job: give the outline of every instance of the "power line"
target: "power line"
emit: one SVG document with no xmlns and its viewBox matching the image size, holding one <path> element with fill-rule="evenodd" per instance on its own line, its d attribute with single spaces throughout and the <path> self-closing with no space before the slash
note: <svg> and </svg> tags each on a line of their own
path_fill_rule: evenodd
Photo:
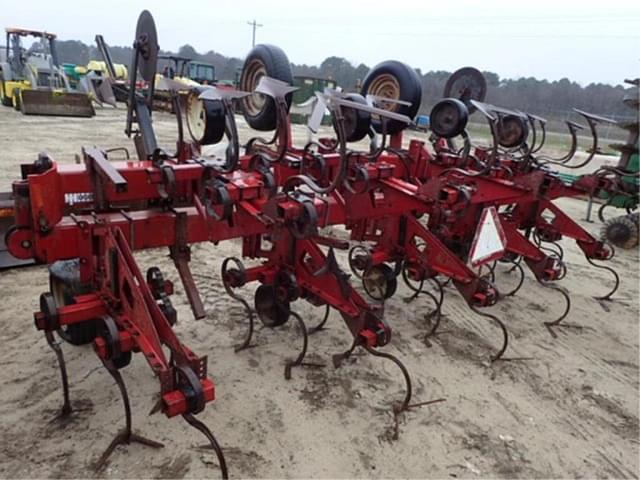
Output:
<svg viewBox="0 0 640 480">
<path fill-rule="evenodd" d="M 504 19 L 505 20 L 491 19 L 483 21 L 460 19 L 455 19 L 444 21 L 434 21 L 430 20 L 426 21 L 416 22 L 385 20 L 385 25 L 395 25 L 404 27 L 411 26 L 423 26 L 427 25 L 444 26 L 455 24 L 458 25 L 485 26 L 490 25 L 519 27 L 523 25 L 539 24 L 544 25 L 556 24 L 554 25 L 566 25 L 579 26 L 591 24 L 607 24 L 607 26 L 632 23 L 636 24 L 640 21 L 640 17 L 633 18 L 623 18 L 611 19 L 604 22 L 602 19 L 586 19 L 582 20 L 574 19 L 534 19 L 523 21 Z M 301 28 L 306 28 L 310 25 L 330 25 L 335 27 L 346 28 L 358 27 L 370 29 L 372 28 L 371 24 L 364 23 L 344 22 L 333 20 L 319 20 L 309 21 L 308 19 L 297 21 L 283 21 L 273 22 L 287 26 L 294 24 Z"/>
<path fill-rule="evenodd" d="M 252 36 L 252 47 L 256 46 L 255 45 L 256 28 L 261 27 L 265 26 L 262 24 L 258 24 L 255 19 L 251 22 L 248 21 L 247 24 L 252 26 L 253 33 Z"/>
<path fill-rule="evenodd" d="M 505 32 L 499 31 L 475 32 L 441 31 L 432 30 L 426 31 L 413 31 L 405 30 L 403 31 L 387 31 L 375 32 L 374 37 L 434 37 L 441 38 L 445 37 L 462 38 L 502 38 Z M 640 35 L 631 33 L 629 34 L 605 34 L 593 32 L 594 33 L 570 33 L 562 32 L 560 33 L 538 33 L 534 34 L 522 33 L 517 33 L 509 34 L 510 38 L 529 38 L 533 39 L 562 38 L 574 39 L 579 38 L 618 39 L 640 39 Z M 352 28 L 348 29 L 337 29 L 332 31 L 330 35 L 339 36 L 361 36 L 362 32 Z M 304 31 L 305 35 L 326 35 L 326 30 L 313 30 L 312 28 L 304 27 Z M 279 31 L 299 32 L 303 27 L 296 25 L 294 26 L 278 27 Z"/>
<path fill-rule="evenodd" d="M 531 15 L 524 18 L 520 15 L 516 16 L 496 16 L 450 17 L 415 17 L 411 19 L 389 17 L 385 18 L 385 25 L 396 24 L 403 26 L 412 25 L 435 25 L 468 24 L 479 26 L 490 24 L 496 24 L 527 25 L 533 23 L 541 23 L 545 24 L 554 23 L 563 24 L 596 23 L 601 24 L 610 22 L 619 23 L 636 23 L 640 20 L 640 16 L 636 13 L 631 14 L 619 15 Z M 282 17 L 272 20 L 271 23 L 290 25 L 292 24 L 301 25 L 304 29 L 308 25 L 316 25 L 327 24 L 342 27 L 362 27 L 371 28 L 371 21 L 376 18 L 362 19 L 357 22 L 347 19 L 343 21 L 332 18 L 315 18 L 311 21 L 308 17 Z"/>
</svg>

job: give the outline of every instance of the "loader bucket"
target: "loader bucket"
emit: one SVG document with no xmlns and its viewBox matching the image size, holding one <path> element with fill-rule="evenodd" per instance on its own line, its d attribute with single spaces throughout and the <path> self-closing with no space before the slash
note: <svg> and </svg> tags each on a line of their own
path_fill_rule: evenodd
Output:
<svg viewBox="0 0 640 480">
<path fill-rule="evenodd" d="M 105 103 L 115 108 L 117 107 L 116 98 L 113 89 L 109 80 L 104 78 L 100 79 L 92 79 L 97 98 L 101 103 Z"/>
<path fill-rule="evenodd" d="M 21 93 L 22 100 L 21 107 L 22 113 L 26 115 L 42 115 L 59 116 L 82 117 L 91 117 L 96 114 L 89 96 L 85 93 L 60 91 L 41 89 L 43 90 L 23 90 Z"/>
<path fill-rule="evenodd" d="M 96 76 L 85 76 L 80 80 L 78 88 L 81 92 L 85 93 L 99 105 L 102 107 L 105 104 L 111 105 L 112 107 L 117 108 L 116 98 L 115 96 L 109 79 Z"/>
<path fill-rule="evenodd" d="M 93 83 L 88 76 L 84 76 L 86 77 L 81 78 L 79 82 L 77 87 L 78 91 L 89 96 L 91 98 L 102 107 L 102 102 L 98 97 L 94 87 Z"/>
<path fill-rule="evenodd" d="M 34 264 L 34 260 L 30 259 L 25 260 L 14 257 L 7 249 L 5 241 L 5 236 L 14 223 L 13 208 L 13 202 L 11 193 L 0 192 L 0 270 L 21 266 L 24 266 Z"/>
</svg>

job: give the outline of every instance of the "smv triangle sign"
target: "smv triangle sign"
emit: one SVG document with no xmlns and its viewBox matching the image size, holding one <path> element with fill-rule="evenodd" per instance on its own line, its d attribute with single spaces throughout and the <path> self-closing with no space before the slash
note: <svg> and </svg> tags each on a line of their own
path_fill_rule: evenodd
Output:
<svg viewBox="0 0 640 480">
<path fill-rule="evenodd" d="M 472 244 L 469 255 L 469 259 L 471 266 L 476 267 L 500 258 L 504 255 L 506 244 L 506 239 L 495 207 L 487 207 L 482 212 L 480 220 Z"/>
</svg>

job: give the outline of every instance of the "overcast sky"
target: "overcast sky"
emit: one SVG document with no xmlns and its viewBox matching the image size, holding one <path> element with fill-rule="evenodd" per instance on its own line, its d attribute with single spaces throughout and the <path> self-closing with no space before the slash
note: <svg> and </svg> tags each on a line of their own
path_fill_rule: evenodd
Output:
<svg viewBox="0 0 640 480">
<path fill-rule="evenodd" d="M 1 16 L 4 26 L 43 29 L 57 33 L 61 39 L 78 39 L 91 44 L 96 33 L 102 33 L 109 45 L 132 45 L 137 15 L 147 7 L 155 17 L 161 49 L 174 50 L 187 43 L 201 52 L 213 50 L 228 56 L 244 57 L 251 47 L 252 28 L 246 22 L 254 19 L 264 25 L 257 30 L 257 43 L 273 43 L 283 48 L 293 63 L 318 64 L 329 55 L 343 56 L 355 64 L 362 62 L 370 66 L 388 59 L 400 60 L 422 70 L 453 70 L 468 64 L 510 78 L 532 76 L 554 80 L 566 77 L 585 85 L 592 82 L 621 83 L 626 78 L 640 76 L 640 1 L 602 0 L 561 1 L 557 0 L 514 1 L 482 0 L 412 1 L 408 0 L 376 1 L 323 0 L 299 1 L 290 0 L 252 1 L 244 0 L 202 1 L 191 0 L 146 2 L 135 0 L 72 1 L 68 0 L 23 0 L 14 2 L 2 1 Z"/>
</svg>

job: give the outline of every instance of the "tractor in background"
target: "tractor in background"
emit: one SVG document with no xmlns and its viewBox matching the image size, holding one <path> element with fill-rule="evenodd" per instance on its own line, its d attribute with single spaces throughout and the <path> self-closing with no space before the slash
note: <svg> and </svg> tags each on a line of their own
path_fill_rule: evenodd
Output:
<svg viewBox="0 0 640 480">
<path fill-rule="evenodd" d="M 218 83 L 216 79 L 215 72 L 215 67 L 208 63 L 191 60 L 188 63 L 188 78 L 202 85 L 211 85 Z"/>
<path fill-rule="evenodd" d="M 333 89 L 337 88 L 337 82 L 330 78 L 325 78 L 309 76 L 299 76 L 294 76 L 293 85 L 298 88 L 293 94 L 290 114 L 291 122 L 297 124 L 306 124 L 313 110 L 316 100 L 315 92 L 322 92 L 327 88 Z M 331 125 L 331 118 L 328 111 L 323 116 L 322 125 Z"/>
<path fill-rule="evenodd" d="M 115 80 L 111 79 L 111 75 L 107 66 L 106 62 L 97 60 L 90 60 L 86 66 L 69 63 L 64 63 L 63 67 L 72 89 L 89 94 L 92 100 L 102 106 L 106 103 L 116 107 L 116 101 L 126 102 L 126 95 L 121 95 L 116 99 L 116 90 L 113 89 L 113 84 L 118 82 L 121 86 L 125 86 L 128 76 L 128 71 L 126 66 L 122 64 L 113 64 L 114 70 Z"/>
<path fill-rule="evenodd" d="M 603 194 L 606 201 L 598 212 L 599 219 L 604 223 L 601 232 L 602 239 L 606 240 L 621 248 L 630 249 L 638 245 L 640 237 L 640 230 L 639 226 L 640 214 L 637 210 L 639 198 L 639 175 L 640 167 L 639 144 L 639 122 L 638 114 L 640 106 L 640 78 L 624 81 L 633 86 L 629 95 L 623 99 L 624 104 L 634 111 L 634 116 L 632 120 L 617 124 L 628 132 L 627 142 L 623 143 L 610 145 L 611 148 L 620 152 L 620 158 L 615 168 L 628 174 L 622 177 L 622 186 L 625 194 L 611 195 Z M 605 220 L 603 210 L 609 206 L 625 209 L 627 214 Z"/>
<path fill-rule="evenodd" d="M 207 63 L 195 61 L 188 57 L 173 55 L 159 55 L 158 58 L 161 73 L 156 74 L 155 82 L 154 101 L 154 106 L 159 109 L 173 113 L 175 113 L 170 93 L 158 87 L 160 82 L 164 79 L 168 79 L 174 82 L 174 86 L 179 87 L 181 106 L 186 106 L 186 97 L 191 89 L 204 85 L 214 85 L 216 81 L 215 76 L 215 67 Z"/>
<path fill-rule="evenodd" d="M 95 113 L 90 96 L 86 93 L 73 91 L 64 70 L 57 57 L 55 46 L 56 35 L 52 33 L 14 28 L 6 28 L 6 47 L 0 65 L 0 101 L 5 106 L 11 106 L 27 115 L 45 115 L 83 117 L 93 117 Z M 23 40 L 26 36 L 35 39 L 28 49 L 24 47 Z"/>
</svg>

